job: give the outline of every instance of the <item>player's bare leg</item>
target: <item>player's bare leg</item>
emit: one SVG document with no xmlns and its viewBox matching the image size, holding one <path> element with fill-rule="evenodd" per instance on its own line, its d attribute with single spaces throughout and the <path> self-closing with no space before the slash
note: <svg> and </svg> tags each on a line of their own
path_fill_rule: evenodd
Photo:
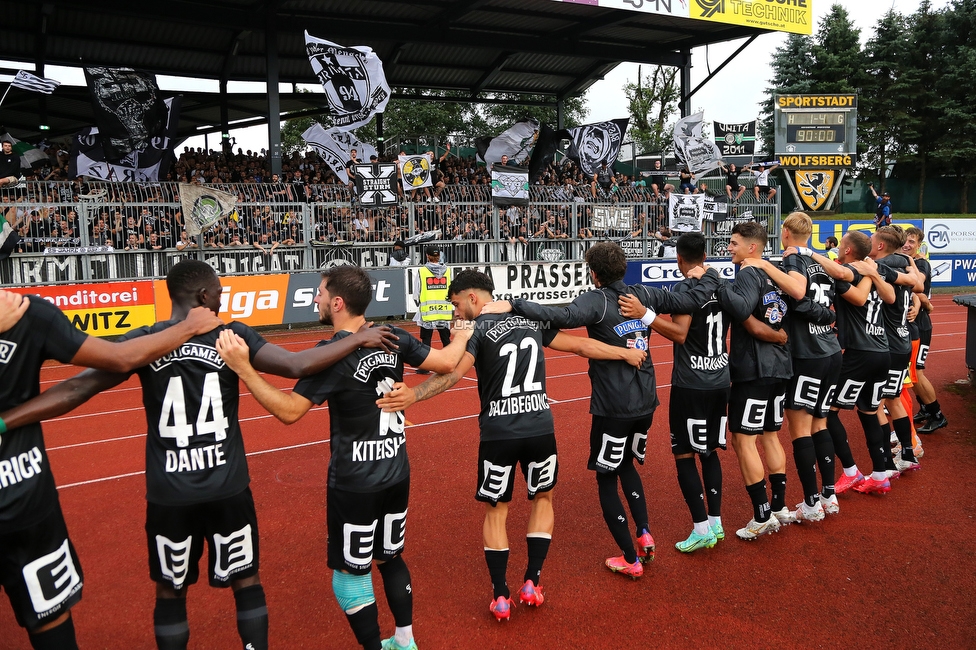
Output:
<svg viewBox="0 0 976 650">
<path fill-rule="evenodd" d="M 508 503 L 499 502 L 494 504 L 486 503 L 485 519 L 483 526 L 484 550 L 486 561 L 493 586 L 493 599 L 489 609 L 499 621 L 510 618 L 511 598 L 506 576 L 509 553 L 509 543 L 506 529 L 508 509 Z"/>
</svg>

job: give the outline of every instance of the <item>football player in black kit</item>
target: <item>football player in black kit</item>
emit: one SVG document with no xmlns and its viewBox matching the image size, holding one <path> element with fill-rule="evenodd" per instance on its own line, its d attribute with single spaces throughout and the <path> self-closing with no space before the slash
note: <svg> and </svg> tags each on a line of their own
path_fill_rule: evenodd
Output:
<svg viewBox="0 0 976 650">
<path fill-rule="evenodd" d="M 67 317 L 54 305 L 36 296 L 25 297 L 0 290 L 0 585 L 7 593 L 19 624 L 27 629 L 32 648 L 62 650 L 76 648 L 75 633 L 69 610 L 82 598 L 83 574 L 66 528 L 46 452 L 39 417 L 24 420 L 14 412 L 40 393 L 39 376 L 42 364 L 48 359 L 120 372 L 127 371 L 161 357 L 195 335 L 213 328 L 220 321 L 209 310 L 197 310 L 181 325 L 137 343 L 112 343 L 88 336 L 72 326 Z"/>
<path fill-rule="evenodd" d="M 773 329 L 782 329 L 788 309 L 780 290 L 763 270 L 748 264 L 753 260 L 759 261 L 767 242 L 767 231 L 757 222 L 741 222 L 734 227 L 728 247 L 733 262 L 742 266 L 736 276 L 734 285 L 722 284 L 718 296 L 723 309 L 733 318 L 730 361 L 731 389 L 729 408 L 729 428 L 732 435 L 732 442 L 754 511 L 754 517 L 743 527 L 735 532 L 739 538 L 749 540 L 780 529 L 781 518 L 791 518 L 792 514 L 785 505 L 786 461 L 778 436 L 783 420 L 783 406 L 787 382 L 792 374 L 792 364 L 784 335 L 782 343 L 768 342 L 754 337 L 745 326 L 751 315 Z M 767 496 L 763 461 L 758 452 L 755 440 L 758 435 L 763 445 L 766 465 L 769 469 L 772 499 Z"/>
<path fill-rule="evenodd" d="M 623 555 L 609 558 L 604 562 L 609 570 L 636 578 L 643 574 L 642 563 L 653 559 L 655 544 L 650 531 L 642 481 L 633 461 L 644 462 L 647 434 L 658 402 L 653 362 L 650 356 L 636 373 L 624 362 L 597 360 L 589 361 L 589 376 L 592 384 L 590 450 L 588 468 L 595 471 L 604 519 Z M 531 320 L 549 322 L 552 327 L 568 329 L 586 325 L 589 337 L 613 346 L 647 349 L 649 328 L 658 313 L 692 313 L 709 299 L 718 286 L 719 276 L 714 269 L 708 270 L 691 292 L 675 293 L 641 285 L 626 286 L 623 281 L 627 266 L 627 256 L 618 244 L 601 241 L 585 253 L 590 275 L 596 289 L 582 294 L 566 307 L 548 307 L 520 299 L 492 303 L 485 308 L 485 313 L 502 313 L 510 310 Z M 643 319 L 631 319 L 621 314 L 617 300 L 624 294 L 634 294 L 648 310 Z M 627 526 L 627 518 L 618 493 L 618 480 L 622 487 L 635 523 L 638 542 L 643 552 L 639 559 Z"/>
<path fill-rule="evenodd" d="M 509 550 L 506 522 L 514 487 L 515 465 L 521 465 L 532 507 L 527 529 L 528 565 L 519 594 L 520 603 L 538 607 L 545 601 L 539 577 L 550 545 L 554 522 L 552 494 L 559 473 L 554 426 L 546 391 L 546 376 L 543 346 L 591 358 L 621 360 L 640 368 L 646 356 L 643 350 L 610 346 L 590 339 L 571 336 L 516 315 L 482 315 L 483 306 L 492 301 L 493 283 L 489 275 L 470 270 L 459 273 L 449 288 L 449 296 L 459 318 L 474 321 L 474 331 L 462 360 L 450 374 L 434 376 L 413 389 L 402 384 L 376 403 L 387 411 L 402 411 L 414 402 L 439 394 L 454 385 L 474 366 L 477 374 L 479 395 L 481 402 L 477 500 L 486 504 L 483 530 L 485 557 L 493 587 L 493 597 L 489 608 L 498 621 L 510 619 L 512 604 L 506 578 Z"/>
<path fill-rule="evenodd" d="M 239 382 L 234 372 L 222 361 L 215 348 L 218 335 L 224 328 L 243 337 L 255 365 L 267 372 L 292 377 L 310 374 L 340 359 L 361 344 L 383 346 L 388 332 L 366 330 L 335 349 L 313 349 L 293 354 L 268 343 L 248 326 L 236 322 L 227 327 L 217 318 L 222 290 L 214 269 L 204 262 L 189 260 L 175 265 L 166 278 L 173 305 L 172 319 L 127 333 L 124 345 L 144 346 L 153 338 L 186 330 L 188 314 L 195 314 L 199 306 L 208 315 L 206 333 L 196 327 L 196 336 L 147 366 L 145 358 L 137 369 L 142 385 L 148 430 L 146 449 L 147 521 L 150 578 L 156 583 L 155 636 L 160 650 L 185 649 L 190 638 L 185 604 L 188 587 L 197 581 L 205 539 L 209 548 L 210 585 L 233 588 L 237 612 L 237 625 L 243 648 L 267 649 L 268 619 L 264 593 L 259 578 L 258 528 L 238 418 Z M 111 368 L 117 372 L 87 371 L 58 385 L 10 413 L 13 422 L 37 421 L 63 414 L 95 395 L 126 380 L 130 373 L 124 368 Z"/>
<path fill-rule="evenodd" d="M 671 320 L 654 318 L 651 328 L 675 343 L 669 407 L 671 446 L 675 461 L 679 486 L 691 513 L 694 528 L 687 539 L 675 544 L 676 549 L 685 553 L 712 547 L 725 536 L 721 520 L 722 468 L 716 449 L 726 449 L 726 417 L 730 383 L 726 339 L 730 322 L 714 295 L 692 315 L 674 315 Z M 672 292 L 681 293 L 693 290 L 705 259 L 706 240 L 701 233 L 685 233 L 677 241 L 677 266 L 686 278 L 672 287 Z M 647 310 L 634 295 L 622 295 L 620 299 L 621 313 L 630 318 L 641 318 Z M 694 460 L 697 455 L 701 466 L 700 477 Z"/>
<path fill-rule="evenodd" d="M 916 287 L 922 291 L 925 278 L 917 272 L 913 259 L 901 252 L 906 240 L 905 230 L 896 226 L 880 226 L 871 237 L 872 250 L 870 256 L 880 265 L 884 265 L 915 281 L 914 285 L 896 281 L 893 285 L 895 292 L 895 301 L 881 307 L 888 341 L 890 361 L 888 379 L 882 393 L 882 398 L 902 450 L 892 462 L 896 475 L 919 469 L 919 464 L 914 456 L 910 415 L 901 399 L 901 394 L 912 357 L 912 346 L 908 320 L 908 313 L 912 303 L 912 294 Z M 887 428 L 887 421 L 882 411 L 878 411 L 883 431 Z"/>
<path fill-rule="evenodd" d="M 866 259 L 871 251 L 871 239 L 863 232 L 849 231 L 841 240 L 838 250 L 838 265 L 817 254 L 811 256 L 835 281 L 836 293 L 844 298 L 835 302 L 839 343 L 844 350 L 838 388 L 826 422 L 844 473 L 835 481 L 835 494 L 842 494 L 853 488 L 860 491 L 884 493 L 890 490 L 885 464 L 887 446 L 877 414 L 890 363 L 887 338 L 882 320 L 882 303 L 895 301 L 895 290 L 881 275 L 882 271 L 894 281 L 893 271 Z M 866 480 L 858 468 L 851 452 L 846 429 L 838 416 L 840 409 L 856 408 L 873 464 L 872 476 Z M 809 250 L 799 249 L 801 255 L 812 255 Z"/>
<path fill-rule="evenodd" d="M 402 380 L 404 363 L 442 374 L 451 371 L 460 359 L 471 330 L 460 330 L 446 348 L 430 349 L 401 328 L 393 328 L 399 348 L 394 351 L 374 351 L 352 348 L 334 366 L 298 382 L 291 393 L 282 392 L 263 379 L 249 362 L 247 344 L 230 332 L 222 333 L 217 347 L 224 359 L 239 375 L 261 405 L 287 425 L 303 417 L 314 404 L 329 403 L 331 457 L 329 462 L 327 498 L 328 566 L 333 569 L 333 591 L 358 641 L 366 650 L 416 649 L 412 629 L 412 589 L 407 566 L 402 557 L 409 488 L 409 467 L 405 445 L 405 420 L 403 412 L 383 413 L 374 401 Z M 364 314 L 372 295 L 370 275 L 360 267 L 340 266 L 324 271 L 317 298 L 321 323 L 335 327 L 334 337 L 317 345 L 318 351 L 341 346 L 365 325 Z M 382 641 L 370 570 L 375 560 L 383 580 L 384 590 L 397 628 L 394 636 Z"/>
<path fill-rule="evenodd" d="M 841 366 L 841 349 L 831 323 L 819 323 L 810 312 L 817 303 L 825 310 L 816 315 L 832 318 L 833 312 L 828 311 L 835 297 L 834 280 L 827 273 L 820 262 L 796 253 L 798 247 L 805 247 L 812 233 L 812 220 L 804 212 L 794 212 L 782 221 L 781 239 L 785 252 L 780 266 L 764 261 L 756 263 L 788 296 L 789 313 L 786 321 L 793 366 L 793 375 L 787 388 L 785 408 L 797 471 L 804 494 L 804 500 L 791 515 L 798 521 L 822 521 L 827 514 L 839 514 L 839 506 L 834 491 L 833 444 L 825 422 L 837 388 Z M 818 488 L 816 468 L 819 463 L 822 489 Z M 822 258 L 823 263 L 832 264 L 828 259 Z"/>
</svg>

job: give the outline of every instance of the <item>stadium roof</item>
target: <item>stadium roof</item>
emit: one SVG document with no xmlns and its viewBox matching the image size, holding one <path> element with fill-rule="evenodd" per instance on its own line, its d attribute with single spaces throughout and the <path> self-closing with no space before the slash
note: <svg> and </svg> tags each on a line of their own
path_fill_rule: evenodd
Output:
<svg viewBox="0 0 976 650">
<path fill-rule="evenodd" d="M 368 45 L 380 54 L 390 85 L 412 90 L 453 89 L 479 99 L 486 93 L 516 93 L 544 95 L 553 102 L 582 93 L 622 61 L 675 66 L 689 65 L 691 47 L 763 34 L 768 30 L 659 14 L 548 0 L 223 0 L 144 2 L 125 0 L 0 0 L 0 58 L 52 65 L 100 65 L 139 68 L 157 73 L 215 80 L 265 81 L 276 48 L 279 80 L 285 83 L 316 83 L 305 54 L 303 31 L 346 45 Z M 63 87 L 50 97 L 21 92 L 5 101 L 0 122 L 22 137 L 68 133 L 91 121 L 84 90 Z M 220 124 L 219 96 L 188 93 L 183 113 L 183 134 L 204 133 L 197 127 Z M 267 120 L 268 104 L 264 96 L 230 94 L 231 119 Z M 281 112 L 314 109 L 312 98 L 282 95 Z M 44 114 L 52 130 L 46 134 L 37 130 L 39 116 Z M 680 0 L 648 0 L 647 4 L 672 5 Z"/>
</svg>

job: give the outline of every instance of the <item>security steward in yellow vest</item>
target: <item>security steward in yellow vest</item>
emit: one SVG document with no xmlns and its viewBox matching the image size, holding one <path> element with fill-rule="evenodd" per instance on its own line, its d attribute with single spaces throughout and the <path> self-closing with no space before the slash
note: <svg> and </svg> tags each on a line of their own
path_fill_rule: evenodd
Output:
<svg viewBox="0 0 976 650">
<path fill-rule="evenodd" d="M 415 294 L 419 307 L 415 320 L 420 326 L 421 341 L 429 346 L 432 340 L 434 330 L 438 330 L 443 346 L 450 344 L 450 329 L 454 308 L 448 298 L 448 290 L 451 280 L 451 274 L 446 265 L 441 263 L 439 246 L 431 245 L 426 248 L 427 263 L 419 269 L 417 281 L 415 285 Z M 428 374 L 428 371 L 418 370 L 417 374 Z"/>
</svg>

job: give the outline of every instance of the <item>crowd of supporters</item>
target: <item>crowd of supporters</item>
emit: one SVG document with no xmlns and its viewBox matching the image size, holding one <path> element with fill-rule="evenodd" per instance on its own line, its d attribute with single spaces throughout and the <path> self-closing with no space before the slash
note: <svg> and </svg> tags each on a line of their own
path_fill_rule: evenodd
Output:
<svg viewBox="0 0 976 650">
<path fill-rule="evenodd" d="M 284 156 L 281 175 L 269 173 L 270 162 L 262 153 L 242 152 L 230 155 L 185 148 L 163 183 L 108 183 L 67 179 L 67 153 L 50 148 L 51 166 L 35 169 L 24 188 L 2 192 L 3 210 L 14 211 L 22 239 L 17 252 L 36 253 L 51 247 L 80 245 L 82 228 L 87 229 L 89 245 L 125 250 L 181 249 L 201 245 L 185 234 L 176 182 L 208 183 L 238 195 L 238 216 L 203 233 L 203 248 L 256 248 L 268 252 L 282 246 L 317 245 L 351 242 L 390 243 L 413 234 L 440 230 L 442 240 L 491 240 L 523 245 L 532 240 L 589 239 L 595 235 L 590 226 L 593 204 L 621 202 L 635 205 L 633 231 L 614 235 L 661 238 L 666 191 L 651 187 L 650 178 L 613 174 L 610 184 L 597 184 L 568 159 L 548 165 L 531 189 L 532 206 L 503 209 L 496 229 L 492 216 L 489 171 L 473 159 L 449 155 L 433 156 L 433 188 L 404 194 L 398 206 L 371 210 L 357 203 L 352 193 L 313 152 Z M 95 202 L 87 223 L 82 223 L 74 207 L 81 199 Z"/>
</svg>

